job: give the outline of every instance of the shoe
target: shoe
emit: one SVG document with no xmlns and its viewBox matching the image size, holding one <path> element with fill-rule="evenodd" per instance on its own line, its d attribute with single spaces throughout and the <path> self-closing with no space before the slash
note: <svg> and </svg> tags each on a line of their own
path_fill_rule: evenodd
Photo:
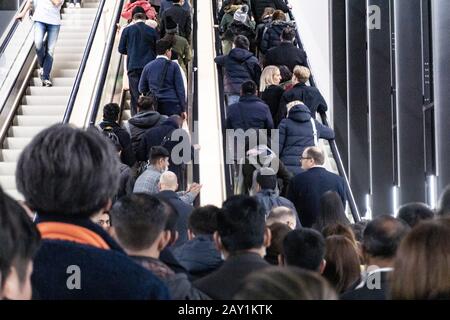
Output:
<svg viewBox="0 0 450 320">
<path fill-rule="evenodd" d="M 73 3 L 69 3 L 68 7 L 70 8 L 74 8 L 75 6 L 75 4 Z"/>
<path fill-rule="evenodd" d="M 43 86 L 46 87 L 52 87 L 53 85 L 51 81 L 47 79 L 43 81 Z"/>
<path fill-rule="evenodd" d="M 78 3 L 74 6 L 77 8 L 81 8 L 81 4 L 79 3 Z"/>
<path fill-rule="evenodd" d="M 43 81 L 43 68 L 39 68 L 38 70 L 38 74 L 39 78 Z"/>
</svg>

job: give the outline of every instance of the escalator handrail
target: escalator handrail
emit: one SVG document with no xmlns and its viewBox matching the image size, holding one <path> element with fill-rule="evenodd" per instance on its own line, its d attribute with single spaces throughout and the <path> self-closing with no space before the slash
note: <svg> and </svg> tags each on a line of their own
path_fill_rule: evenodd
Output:
<svg viewBox="0 0 450 320">
<path fill-rule="evenodd" d="M 92 111 L 89 118 L 89 125 L 94 127 L 96 122 L 105 85 L 111 59 L 114 47 L 115 40 L 117 35 L 118 26 L 121 16 L 122 9 L 124 5 L 125 0 L 120 0 L 120 2 L 114 17 L 114 24 L 113 29 L 110 33 L 107 43 L 107 48 L 103 58 L 99 76 L 99 84 L 97 89 L 94 95 Z"/>
<path fill-rule="evenodd" d="M 355 199 L 352 191 L 350 185 L 343 163 L 340 153 L 335 140 L 328 140 L 335 161 L 340 175 L 344 180 L 347 192 L 347 197 L 353 218 L 356 223 L 361 220 L 358 208 L 357 208 Z M 321 119 L 323 124 L 324 125 L 329 127 L 329 125 L 326 114 L 325 112 L 320 112 Z M 297 25 L 296 30 L 296 35 L 297 45 L 303 48 L 302 42 L 300 36 Z M 312 87 L 317 87 L 312 73 L 311 71 L 311 75 L 309 82 Z M 292 21 L 296 21 L 291 9 L 289 10 L 289 16 Z M 308 68 L 311 70 L 310 65 L 308 60 L 307 62 Z M 285 0 L 286 4 L 290 4 L 288 0 Z"/>
<path fill-rule="evenodd" d="M 3 40 L 1 44 L 0 45 L 0 56 L 2 56 L 8 45 L 13 37 L 14 34 L 20 22 L 19 20 L 15 18 L 15 16 L 13 17 L 14 21 L 11 26 L 11 23 L 6 34 L 3 38 Z M 25 6 L 27 2 L 28 1 L 24 1 L 20 7 L 17 12 L 21 12 Z"/>
<path fill-rule="evenodd" d="M 96 15 L 86 46 L 76 78 L 71 92 L 63 119 L 63 123 L 65 124 L 69 123 L 70 120 L 81 83 L 87 64 L 88 59 L 93 46 L 94 41 L 95 37 L 102 15 L 106 0 L 101 0 Z"/>
</svg>

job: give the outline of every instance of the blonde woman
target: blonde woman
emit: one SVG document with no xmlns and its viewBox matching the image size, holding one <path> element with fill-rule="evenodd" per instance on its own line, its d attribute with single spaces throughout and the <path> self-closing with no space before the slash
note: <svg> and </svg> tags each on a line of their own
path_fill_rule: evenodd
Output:
<svg viewBox="0 0 450 320">
<path fill-rule="evenodd" d="M 260 87 L 261 99 L 268 105 L 273 118 L 277 115 L 280 103 L 281 98 L 285 90 L 280 86 L 281 78 L 280 69 L 276 66 L 267 66 L 263 71 L 260 80 Z M 279 124 L 275 123 L 276 128 Z"/>
</svg>

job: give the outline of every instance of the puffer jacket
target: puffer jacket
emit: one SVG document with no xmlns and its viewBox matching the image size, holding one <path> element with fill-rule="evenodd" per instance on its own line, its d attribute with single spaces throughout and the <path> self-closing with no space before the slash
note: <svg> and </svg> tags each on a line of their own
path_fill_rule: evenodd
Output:
<svg viewBox="0 0 450 320">
<path fill-rule="evenodd" d="M 307 106 L 303 104 L 300 104 L 293 107 L 290 111 L 287 119 L 282 120 L 279 127 L 279 146 L 280 158 L 290 172 L 291 171 L 294 175 L 304 172 L 302 171 L 300 163 L 300 158 L 303 152 L 307 147 L 314 146 L 314 140 L 313 127 L 311 121 L 312 117 L 310 111 Z M 312 120 L 315 121 L 318 137 L 318 138 L 329 139 L 334 139 L 334 131 L 330 128 L 323 125 L 316 120 Z"/>
<path fill-rule="evenodd" d="M 229 54 L 216 57 L 215 62 L 224 68 L 224 93 L 229 94 L 234 94 L 239 95 L 240 93 L 241 86 L 245 81 L 252 80 L 259 85 L 261 73 L 261 68 L 256 57 L 249 51 L 241 48 L 233 48 Z"/>
<path fill-rule="evenodd" d="M 157 111 L 144 111 L 146 112 L 141 112 L 137 114 L 128 121 L 124 126 L 126 130 L 127 130 L 131 137 L 131 141 L 133 150 L 136 153 L 138 147 L 141 140 L 142 135 L 148 130 L 163 123 L 168 117 L 164 115 L 160 115 Z"/>
<path fill-rule="evenodd" d="M 256 52 L 256 44 L 255 40 L 256 36 L 254 23 L 245 24 L 239 21 L 233 21 L 230 25 L 227 30 L 223 36 L 223 40 L 227 40 L 232 42 L 235 38 L 236 36 L 241 35 L 245 36 L 249 41 L 250 43 L 250 51 L 252 52 Z"/>
<path fill-rule="evenodd" d="M 271 48 L 279 46 L 281 43 L 281 35 L 284 29 L 287 27 L 295 28 L 295 23 L 291 22 L 287 22 L 278 20 L 276 20 L 269 24 L 266 28 L 264 32 L 260 46 L 261 52 L 265 53 Z"/>
</svg>

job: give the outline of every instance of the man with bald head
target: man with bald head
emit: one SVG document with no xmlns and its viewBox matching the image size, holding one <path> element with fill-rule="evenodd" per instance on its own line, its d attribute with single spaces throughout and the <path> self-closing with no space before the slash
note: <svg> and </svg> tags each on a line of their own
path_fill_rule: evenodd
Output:
<svg viewBox="0 0 450 320">
<path fill-rule="evenodd" d="M 323 151 L 318 147 L 307 147 L 300 158 L 301 167 L 306 171 L 293 178 L 289 187 L 288 198 L 294 204 L 299 215 L 300 221 L 303 227 L 310 228 L 315 222 L 320 211 L 320 199 L 325 192 L 330 191 L 335 191 L 340 197 L 345 208 L 346 200 L 346 190 L 343 178 L 326 170 L 323 166 L 325 161 L 325 156 Z"/>
<path fill-rule="evenodd" d="M 164 200 L 171 205 L 178 215 L 178 218 L 176 226 L 179 236 L 178 240 L 175 242 L 174 246 L 176 247 L 181 245 L 188 241 L 188 219 L 194 208 L 181 200 L 179 196 L 176 192 L 178 189 L 178 180 L 176 174 L 170 171 L 167 171 L 161 175 L 159 182 L 159 186 L 160 192 L 158 195 L 158 197 Z"/>
</svg>

